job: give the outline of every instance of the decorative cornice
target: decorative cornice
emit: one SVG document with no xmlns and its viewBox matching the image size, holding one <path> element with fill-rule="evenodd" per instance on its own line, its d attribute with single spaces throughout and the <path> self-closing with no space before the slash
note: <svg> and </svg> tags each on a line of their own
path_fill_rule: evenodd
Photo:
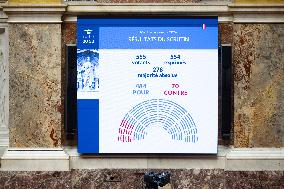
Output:
<svg viewBox="0 0 284 189">
<path fill-rule="evenodd" d="M 236 23 L 284 23 L 284 4 L 263 4 L 251 5 L 245 4 L 241 5 L 237 4 L 230 4 L 229 6 L 228 4 L 229 10 L 233 16 L 233 22 Z"/>
<path fill-rule="evenodd" d="M 99 13 L 104 13 L 106 14 L 110 13 L 141 14 L 157 14 L 182 15 L 195 13 L 193 14 L 197 15 L 204 15 L 202 14 L 209 15 L 207 14 L 215 15 L 228 12 L 228 6 L 223 4 L 196 4 L 174 3 L 128 3 L 118 4 L 114 3 L 108 4 L 102 4 L 98 3 L 96 4 L 78 4 L 68 5 L 67 9 L 67 13 L 75 14 L 94 13 L 94 14 Z"/>
<path fill-rule="evenodd" d="M 265 4 L 249 5 L 247 4 L 243 5 L 233 4 L 229 4 L 228 7 L 229 7 L 229 11 L 233 13 L 284 13 L 284 4 Z"/>
<path fill-rule="evenodd" d="M 64 22 L 76 22 L 77 15 L 130 15 L 134 15 L 151 16 L 151 15 L 168 16 L 218 16 L 219 22 L 229 22 L 233 20 L 232 15 L 228 11 L 229 9 L 227 5 L 223 3 L 217 4 L 196 4 L 174 3 L 126 3 L 120 4 L 112 3 L 108 4 L 92 3 L 69 4 L 64 18 Z"/>
<path fill-rule="evenodd" d="M 3 5 L 3 11 L 8 15 L 8 19 L 7 22 L 10 23 L 61 23 L 62 21 L 61 16 L 62 18 L 62 16 L 66 10 L 66 5 Z"/>
<path fill-rule="evenodd" d="M 284 23 L 284 4 L 249 4 L 206 4 L 202 3 L 190 4 L 180 4 L 158 3 L 153 4 L 149 3 L 145 4 L 136 4 L 132 3 L 118 4 L 104 4 L 94 3 L 92 4 L 88 3 L 84 4 L 80 3 L 81 4 L 69 4 L 67 8 L 65 19 L 68 23 L 69 22 L 75 21 L 74 16 L 81 15 L 134 15 L 143 15 L 147 16 L 156 15 L 165 15 L 169 16 L 173 15 L 178 16 L 194 16 L 198 15 L 203 16 L 218 16 L 220 22 L 250 23 Z"/>
<path fill-rule="evenodd" d="M 194 4 L 178 3 L 126 3 L 120 4 L 114 3 L 108 4 L 92 2 L 93 3 L 70 3 L 63 5 L 3 5 L 3 10 L 8 16 L 7 22 L 12 23 L 62 23 L 62 15 L 64 15 L 64 21 L 69 22 L 76 22 L 76 17 L 79 15 L 136 15 L 152 16 L 150 15 L 181 16 L 218 16 L 219 22 L 252 23 L 284 23 L 284 4 L 224 4 L 226 3 L 212 4 L 198 3 Z"/>
</svg>

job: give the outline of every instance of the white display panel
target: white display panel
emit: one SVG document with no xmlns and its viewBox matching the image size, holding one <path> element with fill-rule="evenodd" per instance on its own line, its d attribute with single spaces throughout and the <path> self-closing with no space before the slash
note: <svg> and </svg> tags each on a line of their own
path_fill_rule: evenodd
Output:
<svg viewBox="0 0 284 189">
<path fill-rule="evenodd" d="M 139 50 L 100 50 L 100 69 L 103 70 L 100 74 L 101 83 L 100 92 L 101 97 L 100 104 L 100 123 L 104 123 L 108 127 L 100 126 L 100 147 L 102 153 L 114 152 L 115 153 L 154 153 L 158 151 L 161 153 L 187 153 L 190 151 L 198 153 L 205 151 L 212 153 L 216 153 L 217 139 L 211 135 L 216 132 L 218 123 L 217 107 L 218 87 L 217 50 L 161 50 L 143 49 L 143 53 Z M 137 77 L 138 74 L 151 73 L 154 68 L 161 68 L 165 70 L 161 72 L 157 72 L 158 75 L 165 74 L 169 74 L 177 77 L 155 77 L 143 78 Z M 131 63 L 136 61 L 136 56 L 142 54 L 147 58 L 142 61 L 148 61 L 150 64 L 139 65 Z M 171 55 L 176 55 L 180 56 L 179 62 L 183 62 L 183 64 L 175 64 L 169 65 L 164 62 L 178 62 L 171 60 Z M 181 123 L 183 116 L 190 116 L 193 123 L 182 126 Z M 126 129 L 122 123 L 128 114 L 128 120 L 134 122 Z M 137 114 L 129 112 L 134 108 L 141 103 L 141 110 Z M 155 123 L 144 126 L 142 119 L 147 119 Z M 140 123 L 143 131 L 142 133 L 134 130 Z M 175 112 L 183 108 L 187 113 Z M 141 140 L 134 136 L 135 134 L 141 134 Z M 167 128 L 166 122 L 172 123 L 171 127 Z M 168 101 L 174 104 L 164 104 Z M 172 129 L 173 134 L 170 134 L 170 129 Z M 178 134 L 174 139 L 174 134 Z"/>
</svg>

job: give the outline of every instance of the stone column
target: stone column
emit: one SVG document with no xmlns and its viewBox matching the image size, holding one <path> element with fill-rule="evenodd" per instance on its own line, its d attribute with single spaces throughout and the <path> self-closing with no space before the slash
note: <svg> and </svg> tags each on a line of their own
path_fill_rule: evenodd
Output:
<svg viewBox="0 0 284 189">
<path fill-rule="evenodd" d="M 8 5 L 4 5 L 4 11 L 8 15 L 9 33 L 9 130 L 10 144 L 2 159 L 2 170 L 69 170 L 68 158 L 61 147 L 62 110 L 61 89 L 61 17 L 67 7 L 60 4 L 61 0 L 11 0 Z M 45 166 L 35 167 L 36 161 L 45 161 Z"/>
<path fill-rule="evenodd" d="M 9 134 L 8 126 L 9 104 L 9 100 L 8 102 L 9 96 L 9 75 L 8 54 L 8 26 L 6 22 L 6 17 L 4 13 L 0 9 L 0 155 L 1 153 L 1 149 L 8 146 L 9 145 L 9 141 L 8 132 Z"/>
</svg>

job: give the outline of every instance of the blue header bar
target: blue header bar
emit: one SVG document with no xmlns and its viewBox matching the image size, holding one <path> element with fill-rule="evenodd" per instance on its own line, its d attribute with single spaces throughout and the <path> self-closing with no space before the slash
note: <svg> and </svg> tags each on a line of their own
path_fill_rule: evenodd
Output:
<svg viewBox="0 0 284 189">
<path fill-rule="evenodd" d="M 218 43 L 217 34 L 218 32 L 217 27 L 210 27 L 203 30 L 202 27 L 102 27 L 99 31 L 100 35 L 99 44 L 99 49 L 214 49 L 218 47 Z"/>
<path fill-rule="evenodd" d="M 205 24 L 212 27 L 217 27 L 218 25 L 218 19 L 217 17 L 203 18 L 173 18 L 169 19 L 165 18 L 142 18 L 144 19 L 138 18 L 134 18 L 132 19 L 128 18 L 124 19 L 118 18 L 117 19 L 113 18 L 114 19 L 102 18 L 93 19 L 91 18 L 80 18 L 79 16 L 78 21 L 78 25 L 90 25 L 90 24 L 98 26 L 128 26 L 126 27 L 133 26 L 159 26 L 157 27 L 164 26 L 195 26 L 203 24 Z"/>
<path fill-rule="evenodd" d="M 205 18 L 173 19 L 163 19 L 165 18 L 157 19 L 104 19 L 106 18 L 98 19 L 78 18 L 78 48 L 81 49 L 218 49 L 218 19 L 217 18 Z"/>
</svg>

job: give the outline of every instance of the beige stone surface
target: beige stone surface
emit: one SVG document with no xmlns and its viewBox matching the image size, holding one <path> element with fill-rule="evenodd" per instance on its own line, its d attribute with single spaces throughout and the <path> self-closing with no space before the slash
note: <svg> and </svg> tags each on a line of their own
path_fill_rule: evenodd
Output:
<svg viewBox="0 0 284 189">
<path fill-rule="evenodd" d="M 10 147 L 56 147 L 61 145 L 61 124 L 62 120 L 61 85 L 61 25 L 57 24 L 10 24 L 9 29 L 10 33 L 9 37 L 10 43 L 10 79 L 9 83 L 10 97 L 9 106 L 10 104 L 10 115 L 9 119 L 10 127 Z"/>
<path fill-rule="evenodd" d="M 234 147 L 284 147 L 284 32 L 284 24 L 234 24 L 234 31 L 234 82 Z"/>
</svg>

